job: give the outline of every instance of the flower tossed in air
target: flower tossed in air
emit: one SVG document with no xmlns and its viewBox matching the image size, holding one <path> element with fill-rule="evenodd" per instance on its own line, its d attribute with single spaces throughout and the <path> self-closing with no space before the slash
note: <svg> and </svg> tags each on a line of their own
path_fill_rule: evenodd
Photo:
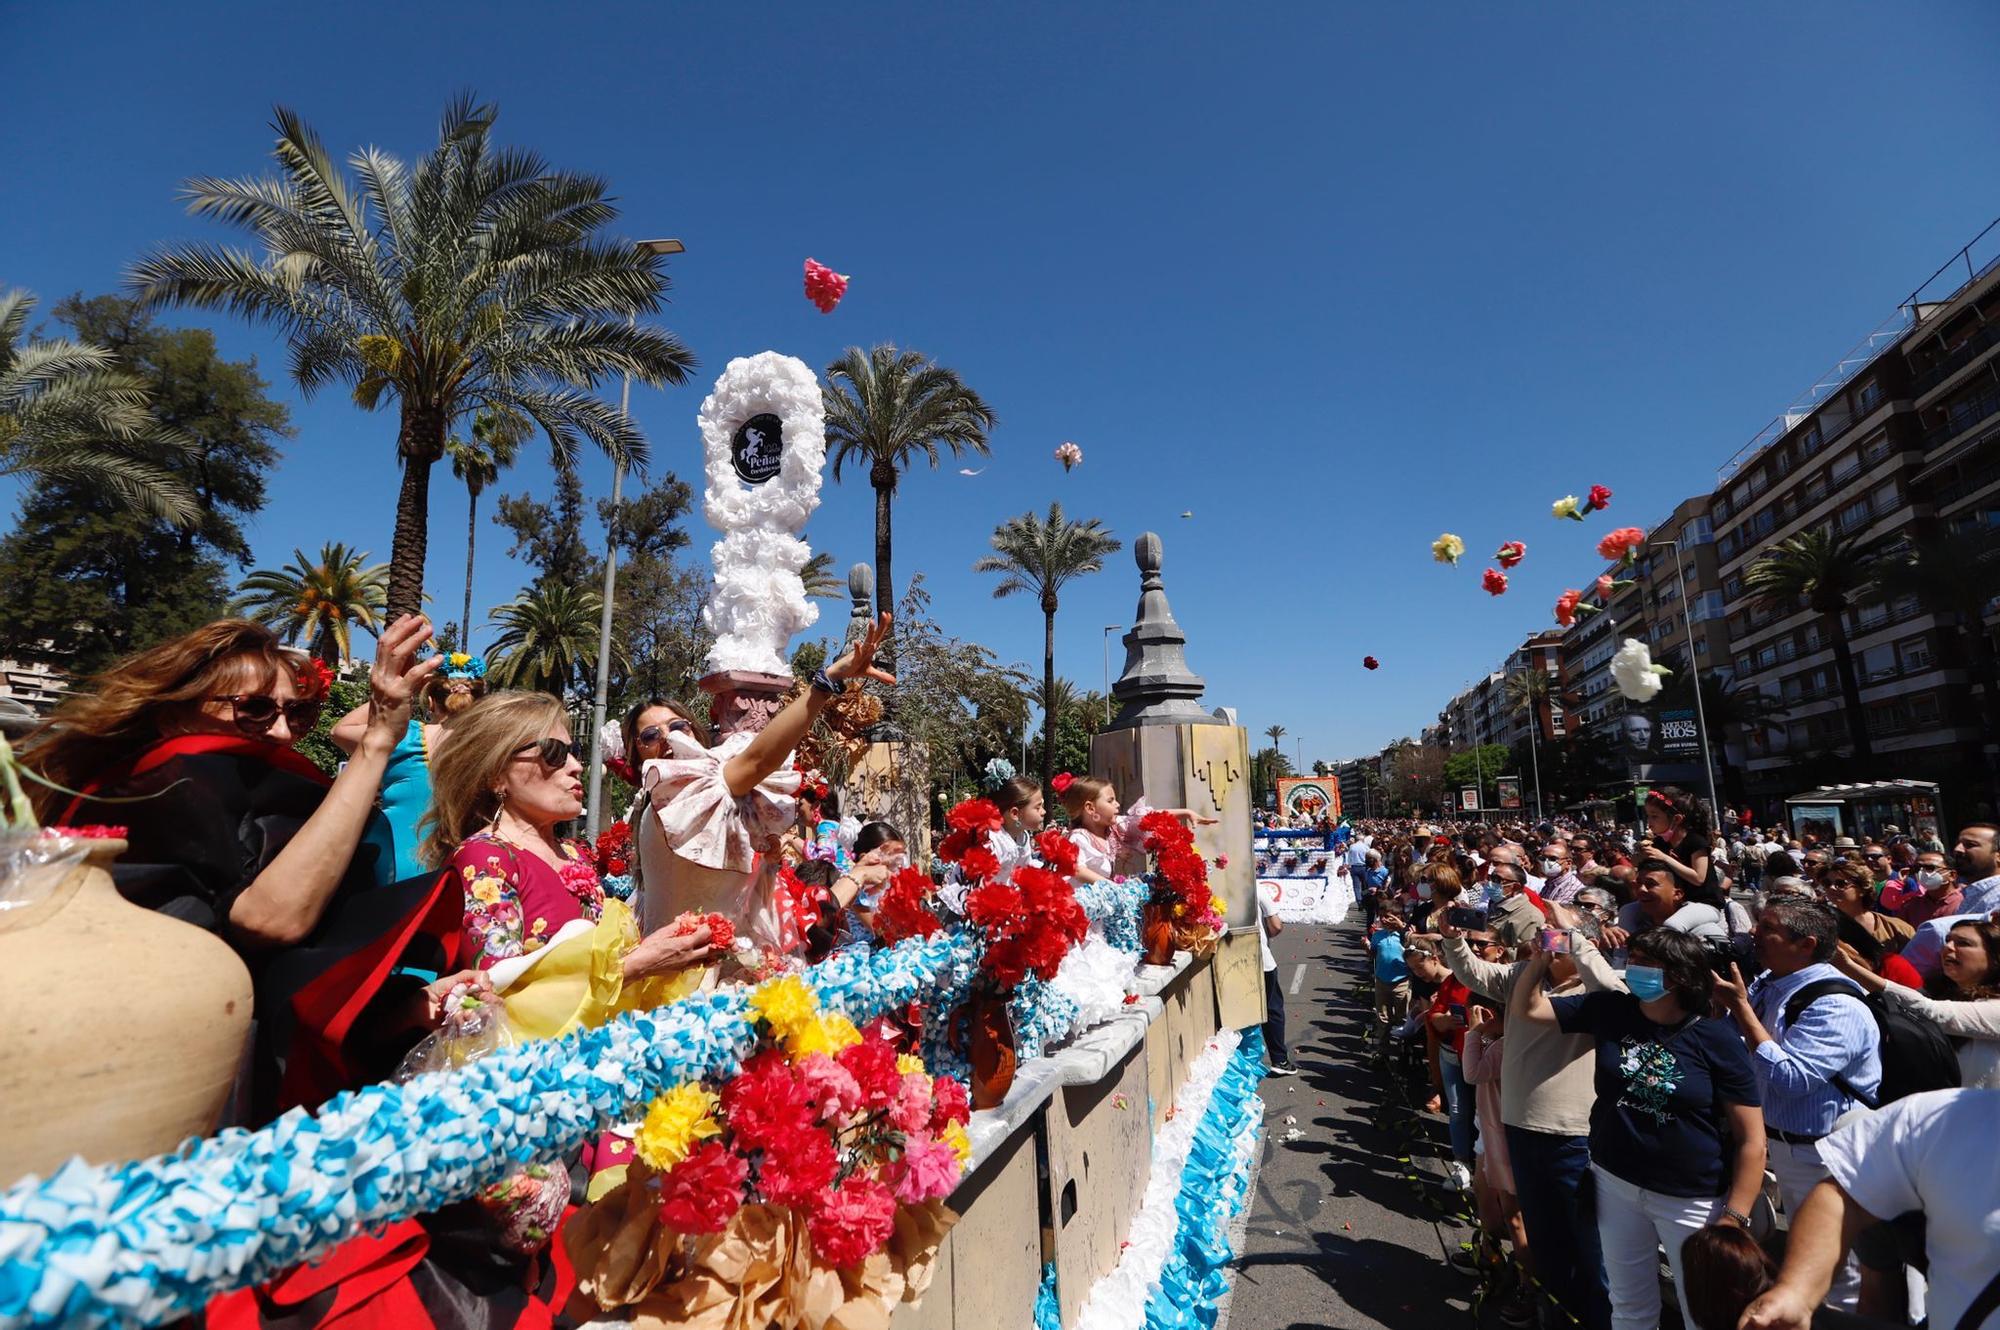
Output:
<svg viewBox="0 0 2000 1330">
<path fill-rule="evenodd" d="M 1573 624 L 1582 605 L 1582 591 L 1572 588 L 1564 591 L 1555 603 L 1554 616 L 1559 625 L 1568 627 Z"/>
<path fill-rule="evenodd" d="M 1642 703 L 1650 701 L 1660 692 L 1663 685 L 1662 676 L 1672 672 L 1665 667 L 1652 663 L 1648 646 L 1638 639 L 1626 638 L 1610 662 L 1610 672 L 1619 691 L 1628 700 Z"/>
<path fill-rule="evenodd" d="M 1501 545 L 1494 556 L 1502 569 L 1510 570 L 1524 560 L 1526 552 L 1525 544 L 1520 541 L 1510 541 Z"/>
<path fill-rule="evenodd" d="M 1083 460 L 1083 453 L 1079 446 L 1073 442 L 1065 441 L 1054 450 L 1054 458 L 1061 462 L 1066 473 L 1071 470 Z"/>
<path fill-rule="evenodd" d="M 1582 508 L 1583 513 L 1607 509 L 1612 496 L 1612 490 L 1605 486 L 1598 484 L 1591 487 Z"/>
<path fill-rule="evenodd" d="M 1608 603 L 1617 588 L 1617 583 L 1609 574 L 1599 575 L 1595 585 L 1596 593 L 1600 598 Z"/>
<path fill-rule="evenodd" d="M 1440 535 L 1431 545 L 1434 560 L 1440 563 L 1455 565 L 1464 553 L 1466 548 L 1464 541 L 1457 535 L 1448 532 Z"/>
<path fill-rule="evenodd" d="M 804 263 L 804 288 L 807 298 L 824 314 L 831 313 L 845 294 L 850 278 L 846 275 L 839 274 L 809 257 Z"/>
<path fill-rule="evenodd" d="M 1363 667 L 1371 671 L 1378 670 L 1380 663 L 1377 658 L 1371 655 L 1366 655 L 1363 659 Z"/>
<path fill-rule="evenodd" d="M 1507 575 L 1493 568 L 1486 568 L 1482 580 L 1482 588 L 1494 597 L 1504 594 L 1508 588 L 1508 579 Z"/>
<path fill-rule="evenodd" d="M 1567 495 L 1554 502 L 1551 515 L 1558 519 L 1566 518 L 1578 521 L 1583 521 L 1583 514 L 1576 495 Z"/>
<path fill-rule="evenodd" d="M 1615 530 L 1605 536 L 1597 546 L 1597 553 L 1605 559 L 1629 563 L 1637 560 L 1639 550 L 1646 542 L 1646 532 L 1641 528 L 1629 527 Z"/>
</svg>

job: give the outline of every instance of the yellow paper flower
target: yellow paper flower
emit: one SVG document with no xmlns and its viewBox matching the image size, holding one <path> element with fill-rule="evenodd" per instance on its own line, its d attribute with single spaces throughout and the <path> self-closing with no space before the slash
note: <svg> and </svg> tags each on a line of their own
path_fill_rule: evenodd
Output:
<svg viewBox="0 0 2000 1330">
<path fill-rule="evenodd" d="M 670 1168 L 685 1159 L 695 1141 L 720 1135 L 721 1127 L 713 1115 L 719 1099 L 696 1083 L 686 1082 L 653 1101 L 636 1133 L 635 1152 L 649 1166 L 661 1170 Z"/>
<path fill-rule="evenodd" d="M 1223 915 L 1226 911 L 1226 901 L 1218 895 L 1211 896 L 1211 910 L 1218 915 Z"/>
<path fill-rule="evenodd" d="M 1559 519 L 1566 518 L 1577 520 L 1582 520 L 1578 498 L 1574 495 L 1567 495 L 1555 502 L 1552 506 L 1552 516 Z"/>
<path fill-rule="evenodd" d="M 1434 561 L 1447 564 L 1456 564 L 1464 553 L 1466 548 L 1464 541 L 1454 533 L 1442 533 L 1431 545 Z"/>
<path fill-rule="evenodd" d="M 920 1057 L 909 1054 L 901 1054 L 896 1059 L 896 1069 L 899 1075 L 904 1075 L 913 1073 L 926 1074 L 927 1068 Z"/>
<path fill-rule="evenodd" d="M 469 653 L 460 652 L 453 652 L 448 658 L 448 662 L 452 667 L 461 668 L 469 664 L 471 659 Z"/>
<path fill-rule="evenodd" d="M 939 1138 L 952 1147 L 962 1165 L 968 1162 L 972 1151 L 971 1143 L 963 1125 L 951 1121 L 939 1134 Z"/>
<path fill-rule="evenodd" d="M 817 994 L 794 974 L 764 982 L 755 989 L 749 999 L 750 1008 L 782 1038 L 789 1039 L 795 1031 L 814 1020 L 818 1013 Z"/>
<path fill-rule="evenodd" d="M 830 1057 L 845 1048 L 861 1042 L 861 1035 L 851 1021 L 837 1013 L 823 1014 L 796 1027 L 784 1036 L 787 1050 L 794 1058 L 801 1058 L 814 1053 L 823 1053 Z"/>
</svg>

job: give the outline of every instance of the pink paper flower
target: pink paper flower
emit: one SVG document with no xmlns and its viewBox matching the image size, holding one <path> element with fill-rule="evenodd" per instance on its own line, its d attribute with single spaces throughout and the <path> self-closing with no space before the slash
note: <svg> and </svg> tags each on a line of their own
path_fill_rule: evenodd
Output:
<svg viewBox="0 0 2000 1330">
<path fill-rule="evenodd" d="M 808 1225 L 814 1251 L 831 1266 L 853 1267 L 884 1246 L 894 1231 L 895 1197 L 880 1182 L 864 1174 L 857 1174 L 820 1197 Z"/>
<path fill-rule="evenodd" d="M 832 312 L 846 293 L 850 277 L 838 273 L 809 257 L 804 263 L 804 288 L 807 298 L 824 314 Z"/>
<path fill-rule="evenodd" d="M 1083 455 L 1079 446 L 1072 442 L 1066 441 L 1055 449 L 1054 454 L 1055 459 L 1061 462 L 1066 472 L 1071 470 L 1082 461 Z"/>
<path fill-rule="evenodd" d="M 1596 592 L 1599 597 L 1608 603 L 1614 593 L 1615 587 L 1615 581 L 1609 574 L 1601 575 L 1596 582 Z"/>
<path fill-rule="evenodd" d="M 907 1205 L 915 1205 L 949 1196 L 960 1180 L 961 1168 L 956 1152 L 950 1145 L 927 1134 L 916 1133 L 906 1136 L 902 1160 L 893 1169 L 893 1189 L 896 1200 Z"/>
<path fill-rule="evenodd" d="M 1484 572 L 1482 580 L 1482 588 L 1495 597 L 1504 594 L 1508 588 L 1508 580 L 1507 575 L 1492 568 L 1487 568 Z"/>
<path fill-rule="evenodd" d="M 1630 560 L 1636 558 L 1638 549 L 1646 542 L 1646 533 L 1642 528 L 1632 527 L 1615 529 L 1598 543 L 1597 551 L 1600 556 L 1608 560 Z"/>
<path fill-rule="evenodd" d="M 905 1073 L 902 1077 L 895 1097 L 888 1108 L 889 1119 L 896 1129 L 907 1134 L 923 1131 L 929 1122 L 932 1109 L 931 1082 L 929 1076 L 919 1073 Z"/>
<path fill-rule="evenodd" d="M 817 1103 L 821 1120 L 825 1121 L 855 1113 L 861 1108 L 863 1097 L 859 1084 L 846 1068 L 825 1053 L 812 1053 L 797 1061 L 796 1070 L 808 1096 Z"/>
</svg>

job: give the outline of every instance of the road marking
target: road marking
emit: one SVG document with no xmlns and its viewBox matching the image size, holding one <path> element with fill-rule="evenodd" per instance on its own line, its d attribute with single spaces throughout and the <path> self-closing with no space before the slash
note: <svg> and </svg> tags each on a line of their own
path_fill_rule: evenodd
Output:
<svg viewBox="0 0 2000 1330">
<path fill-rule="evenodd" d="M 1307 966 L 1302 962 L 1296 968 L 1295 973 L 1288 990 L 1288 994 L 1292 996 L 1298 995 Z"/>
</svg>

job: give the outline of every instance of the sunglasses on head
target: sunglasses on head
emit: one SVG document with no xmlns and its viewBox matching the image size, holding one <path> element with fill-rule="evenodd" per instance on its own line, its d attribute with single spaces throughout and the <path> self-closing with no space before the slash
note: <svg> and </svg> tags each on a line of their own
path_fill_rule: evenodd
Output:
<svg viewBox="0 0 2000 1330">
<path fill-rule="evenodd" d="M 323 702 L 313 699 L 296 699 L 282 703 L 266 694 L 224 696 L 215 699 L 229 704 L 232 709 L 232 722 L 239 731 L 251 735 L 261 735 L 271 730 L 281 713 L 294 736 L 302 736 L 313 729 L 322 711 Z"/>
<path fill-rule="evenodd" d="M 693 733 L 693 725 L 687 720 L 677 718 L 663 725 L 653 725 L 640 730 L 636 736 L 640 743 L 652 743 L 661 741 L 668 733 Z"/>
<path fill-rule="evenodd" d="M 535 755 L 544 767 L 553 772 L 562 769 L 573 756 L 579 756 L 578 746 L 570 741 L 553 738 L 544 738 L 515 750 L 513 757 Z"/>
</svg>

